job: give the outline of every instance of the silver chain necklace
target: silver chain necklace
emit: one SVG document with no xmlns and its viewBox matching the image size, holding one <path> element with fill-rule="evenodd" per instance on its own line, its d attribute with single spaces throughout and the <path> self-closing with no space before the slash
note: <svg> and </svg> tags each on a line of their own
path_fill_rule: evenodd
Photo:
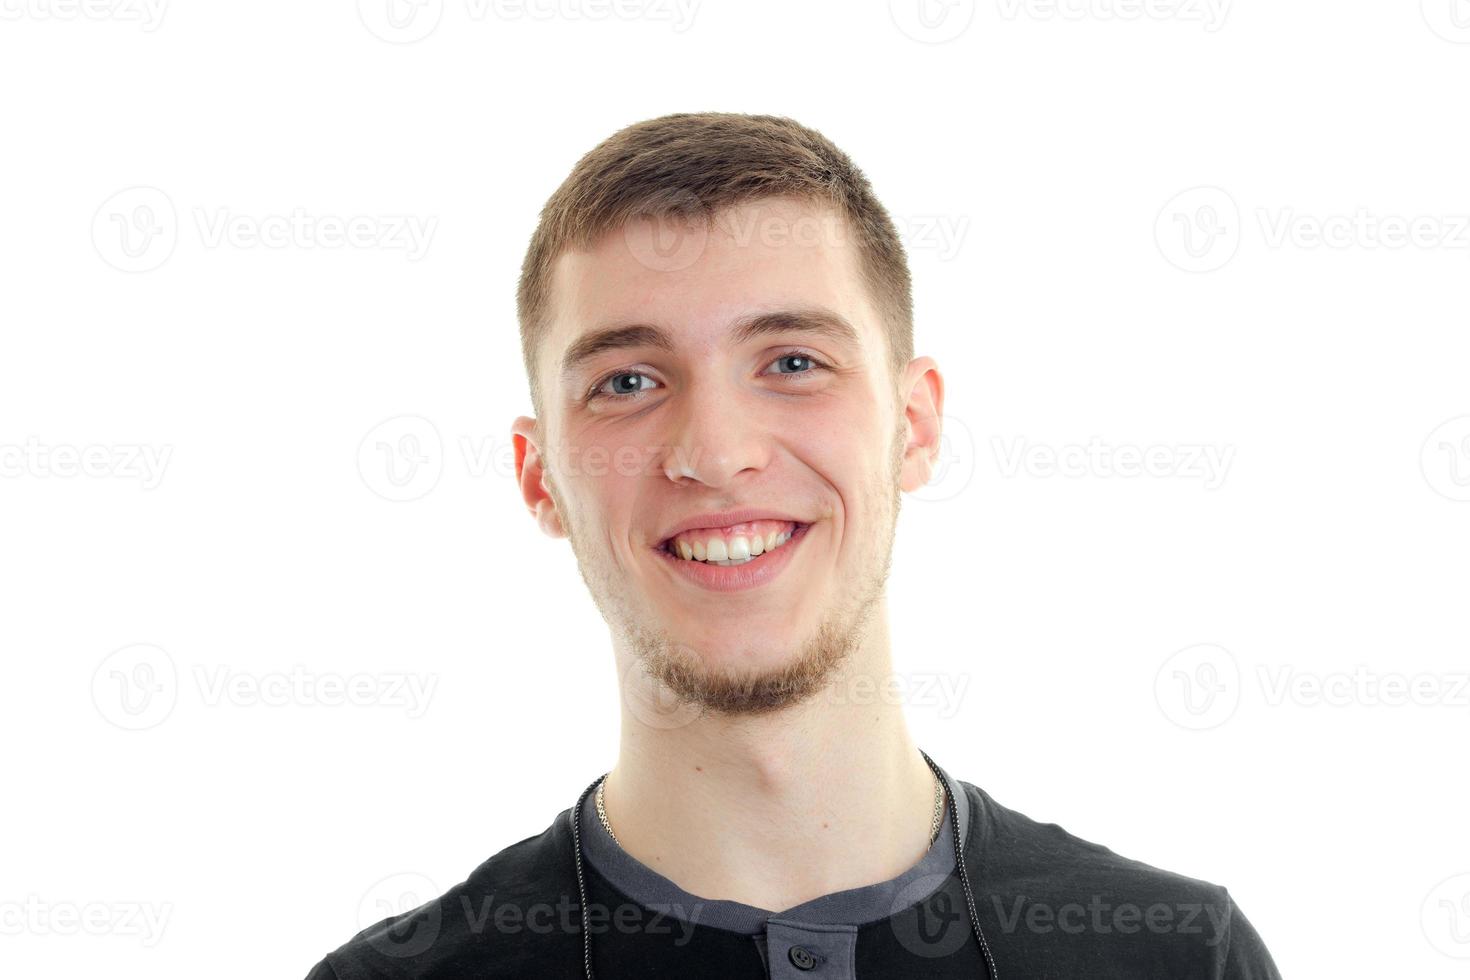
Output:
<svg viewBox="0 0 1470 980">
<path fill-rule="evenodd" d="M 934 800 L 929 839 L 929 846 L 932 847 L 939 834 L 943 815 L 944 792 L 937 773 L 930 772 L 934 779 Z M 602 825 L 614 842 L 621 847 L 607 816 L 604 803 L 603 790 L 606 776 L 598 782 L 595 800 L 596 813 Z"/>
<path fill-rule="evenodd" d="M 592 951 L 592 931 L 587 922 L 587 883 L 584 876 L 579 814 L 587 797 L 600 788 L 606 773 L 582 791 L 571 811 L 570 825 L 578 895 L 578 905 L 583 951 L 583 969 L 586 980 L 595 980 Z M 987 980 L 1000 980 L 1000 976 L 979 919 L 959 833 L 959 817 L 953 793 L 945 793 L 947 808 L 955 832 L 952 837 L 956 867 L 972 931 L 982 955 Z M 920 753 L 938 780 L 939 776 L 938 765 L 920 748 Z M 611 837 L 612 831 L 603 811 L 602 822 Z"/>
</svg>

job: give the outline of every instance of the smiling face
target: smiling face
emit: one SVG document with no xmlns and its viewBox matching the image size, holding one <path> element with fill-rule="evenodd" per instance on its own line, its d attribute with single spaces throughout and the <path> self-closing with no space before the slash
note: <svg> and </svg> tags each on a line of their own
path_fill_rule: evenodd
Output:
<svg viewBox="0 0 1470 980">
<path fill-rule="evenodd" d="M 590 250 L 560 255 L 554 275 L 555 311 L 538 359 L 545 418 L 515 422 L 517 464 L 523 497 L 548 534 L 567 534 L 598 609 L 631 652 L 680 699 L 725 713 L 768 712 L 815 694 L 860 640 L 884 592 L 901 489 L 923 485 L 937 445 L 942 385 L 930 358 L 917 358 L 895 379 L 885 330 L 859 273 L 858 245 L 837 213 L 794 199 L 768 198 L 727 209 L 712 222 L 684 227 L 670 250 L 669 227 L 642 220 L 606 236 Z"/>
</svg>

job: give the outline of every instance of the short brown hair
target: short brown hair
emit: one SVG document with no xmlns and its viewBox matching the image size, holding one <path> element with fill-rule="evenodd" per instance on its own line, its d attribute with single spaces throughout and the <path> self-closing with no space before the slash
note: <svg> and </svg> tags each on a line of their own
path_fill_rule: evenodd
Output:
<svg viewBox="0 0 1470 980">
<path fill-rule="evenodd" d="M 636 217 L 675 211 L 707 219 L 727 207 L 766 197 L 793 196 L 827 205 L 845 218 L 858 244 L 862 275 L 886 327 L 894 376 L 913 358 L 911 281 L 904 250 L 889 213 L 877 199 L 867 179 L 847 155 L 821 134 L 786 117 L 715 112 L 671 114 L 633 124 L 613 134 L 584 155 L 544 206 L 523 262 L 516 298 L 524 358 L 536 414 L 542 414 L 535 355 L 548 329 L 552 272 L 557 258 L 568 249 L 588 249 L 602 236 Z"/>
</svg>

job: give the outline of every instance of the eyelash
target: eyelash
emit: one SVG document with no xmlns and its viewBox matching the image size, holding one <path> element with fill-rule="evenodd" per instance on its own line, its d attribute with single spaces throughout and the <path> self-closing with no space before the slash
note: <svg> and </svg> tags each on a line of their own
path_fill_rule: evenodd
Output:
<svg viewBox="0 0 1470 980">
<path fill-rule="evenodd" d="M 626 375 L 631 375 L 647 377 L 645 372 L 629 369 L 621 369 L 604 375 L 593 384 L 585 400 L 590 402 L 602 399 L 624 400 L 629 401 L 636 400 L 648 392 L 645 388 L 636 392 L 613 394 L 604 393 L 601 389 L 611 380 Z M 830 370 L 830 366 L 810 352 L 802 350 L 790 350 L 776 356 L 771 363 L 773 364 L 786 358 L 799 357 L 811 362 L 812 370 L 797 372 L 777 372 L 780 376 L 796 378 L 815 373 L 820 370 Z"/>
</svg>

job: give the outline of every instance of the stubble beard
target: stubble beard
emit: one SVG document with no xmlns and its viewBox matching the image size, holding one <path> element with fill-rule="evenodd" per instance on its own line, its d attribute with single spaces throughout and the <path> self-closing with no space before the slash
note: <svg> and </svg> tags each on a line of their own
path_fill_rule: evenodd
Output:
<svg viewBox="0 0 1470 980">
<path fill-rule="evenodd" d="M 907 424 L 901 415 L 890 447 L 888 472 L 871 480 L 864 490 L 859 521 L 845 525 L 861 534 L 869 527 L 866 554 L 858 555 L 856 573 L 833 578 L 851 583 L 836 596 L 814 631 L 775 668 L 738 670 L 711 666 L 707 659 L 654 623 L 637 593 L 631 593 L 595 541 L 589 540 L 566 507 L 549 471 L 544 477 L 577 559 L 579 571 L 605 621 L 649 676 L 668 690 L 670 698 L 680 706 L 731 717 L 761 715 L 803 703 L 823 690 L 865 637 L 891 569 L 892 550 L 901 498 L 899 483 Z"/>
</svg>

